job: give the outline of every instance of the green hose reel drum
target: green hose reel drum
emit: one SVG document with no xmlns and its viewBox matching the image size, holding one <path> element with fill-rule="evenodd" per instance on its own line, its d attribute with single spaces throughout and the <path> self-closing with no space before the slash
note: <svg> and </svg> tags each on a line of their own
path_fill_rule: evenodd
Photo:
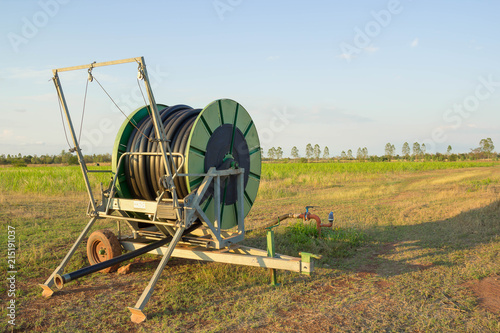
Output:
<svg viewBox="0 0 500 333">
<path fill-rule="evenodd" d="M 203 109 L 194 109 L 185 105 L 166 106 L 161 104 L 157 105 L 172 152 L 182 154 L 185 162 L 178 173 L 191 174 L 206 173 L 211 166 L 220 170 L 238 167 L 244 169 L 244 216 L 248 214 L 256 198 L 260 181 L 261 169 L 261 149 L 256 127 L 246 109 L 238 103 L 229 99 L 220 99 L 209 104 Z M 147 105 L 134 111 L 122 125 L 117 135 L 113 150 L 112 161 L 113 172 L 117 173 L 117 197 L 133 199 L 154 200 L 164 189 L 159 179 L 166 173 L 161 156 L 132 155 L 124 157 L 119 170 L 117 170 L 117 163 L 124 152 L 152 153 L 161 151 L 155 139 L 154 127 Z M 221 229 L 228 229 L 237 225 L 237 207 L 236 176 L 221 178 Z M 183 198 L 194 190 L 201 184 L 203 177 L 197 176 L 182 177 L 177 178 L 175 184 L 178 197 Z M 211 221 L 215 220 L 215 207 L 212 183 L 200 206 Z M 173 157 L 178 168 L 182 161 L 181 157 Z"/>
</svg>

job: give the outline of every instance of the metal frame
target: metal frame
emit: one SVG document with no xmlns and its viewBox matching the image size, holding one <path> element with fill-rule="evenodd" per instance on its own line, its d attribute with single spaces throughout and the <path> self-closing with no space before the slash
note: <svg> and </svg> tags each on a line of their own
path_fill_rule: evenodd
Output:
<svg viewBox="0 0 500 333">
<path fill-rule="evenodd" d="M 272 252 L 235 245 L 244 239 L 244 169 L 217 170 L 213 168 L 202 174 L 185 174 L 179 173 L 185 161 L 182 154 L 172 153 L 169 142 L 166 138 L 164 129 L 150 85 L 145 62 L 143 57 L 126 59 L 57 69 L 53 70 L 53 79 L 70 131 L 74 146 L 70 151 L 77 154 L 89 198 L 88 214 L 90 219 L 60 264 L 41 286 L 43 290 L 42 296 L 50 297 L 54 292 L 52 288 L 56 275 L 63 274 L 66 266 L 78 247 L 94 224 L 99 219 L 112 219 L 118 221 L 118 237 L 123 248 L 130 251 L 146 246 L 150 241 L 173 237 L 168 245 L 150 252 L 164 256 L 136 305 L 128 308 L 132 314 L 131 318 L 133 322 L 140 323 L 146 319 L 143 310 L 149 299 L 158 280 L 170 257 L 178 257 L 198 260 L 222 262 L 243 265 L 263 267 L 271 269 L 283 269 L 308 274 L 313 271 L 313 263 L 309 259 L 310 254 L 302 254 L 303 259 L 275 254 L 273 241 L 267 245 L 272 247 Z M 156 135 L 160 144 L 160 153 L 125 153 L 120 156 L 117 165 L 118 171 L 126 156 L 137 155 L 162 155 L 166 171 L 163 181 L 166 189 L 155 201 L 116 198 L 116 184 L 118 173 L 115 174 L 109 188 L 101 191 L 100 203 L 96 201 L 89 180 L 88 173 L 95 170 L 88 170 L 74 129 L 58 73 L 68 71 L 86 69 L 90 70 L 97 67 L 128 63 L 137 62 L 139 66 L 139 74 L 144 80 L 149 101 Z M 220 191 L 221 177 L 237 176 L 237 226 L 235 231 L 226 231 L 221 229 L 221 195 Z M 183 199 L 177 197 L 173 178 L 187 176 L 205 177 L 198 188 Z M 212 182 L 214 186 L 215 220 L 211 222 L 201 206 L 201 201 Z M 120 222 L 124 221 L 132 232 L 132 237 L 121 237 Z M 182 235 L 195 221 L 201 221 L 202 227 L 186 235 Z M 181 157 L 181 162 L 178 168 L 174 162 L 173 156 Z M 141 222 L 150 224 L 148 228 L 138 228 Z M 166 199 L 166 192 L 170 193 L 171 198 Z"/>
</svg>

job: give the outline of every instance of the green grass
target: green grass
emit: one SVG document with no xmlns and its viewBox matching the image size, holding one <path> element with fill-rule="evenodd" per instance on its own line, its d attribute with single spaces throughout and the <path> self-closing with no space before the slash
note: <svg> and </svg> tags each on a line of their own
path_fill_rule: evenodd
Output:
<svg viewBox="0 0 500 333">
<path fill-rule="evenodd" d="M 72 193 L 80 193 L 86 191 L 81 170 L 79 166 L 53 166 L 49 167 L 12 167 L 0 168 L 0 191 L 4 192 L 31 193 L 57 195 Z M 94 190 L 101 181 L 105 187 L 109 185 L 111 173 L 90 173 L 89 179 Z M 88 169 L 103 170 L 110 170 L 111 166 L 93 166 Z"/>
<path fill-rule="evenodd" d="M 350 254 L 350 250 L 354 249 L 368 240 L 368 236 L 364 232 L 353 227 L 341 228 L 343 227 L 325 228 L 322 232 L 321 237 L 318 237 L 318 232 L 315 223 L 299 220 L 285 227 L 282 233 L 278 233 L 278 237 L 282 237 L 279 242 L 280 248 L 287 248 L 292 255 L 302 251 L 313 253 L 320 253 L 326 257 L 339 258 Z"/>
<path fill-rule="evenodd" d="M 325 174 L 364 174 L 397 173 L 414 172 L 449 169 L 458 169 L 476 167 L 489 167 L 500 164 L 493 162 L 480 162 L 473 161 L 469 162 L 376 162 L 332 163 L 264 163 L 262 167 L 262 178 L 267 179 L 284 179 L 292 177 L 299 178 L 304 175 L 308 175 L 321 176 Z"/>
<path fill-rule="evenodd" d="M 264 199 L 281 198 L 292 198 L 307 190 L 322 188 L 334 188 L 347 183 L 355 183 L 359 181 L 373 180 L 374 182 L 378 179 L 439 170 L 450 170 L 499 166 L 500 164 L 495 162 L 373 162 L 367 162 L 363 163 L 356 162 L 352 163 L 263 163 L 262 168 L 261 185 L 258 196 Z"/>
</svg>

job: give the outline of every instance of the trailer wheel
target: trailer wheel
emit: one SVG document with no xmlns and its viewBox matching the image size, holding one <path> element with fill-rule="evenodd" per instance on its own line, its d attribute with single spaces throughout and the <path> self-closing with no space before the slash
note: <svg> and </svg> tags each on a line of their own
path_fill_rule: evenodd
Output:
<svg viewBox="0 0 500 333">
<path fill-rule="evenodd" d="M 92 233 L 89 238 L 87 242 L 87 256 L 90 264 L 93 265 L 116 257 L 121 255 L 122 251 L 121 246 L 116 236 L 109 230 L 106 229 L 102 230 L 98 230 Z M 113 272 L 117 270 L 120 264 L 115 265 L 101 270 L 101 272 L 106 273 Z"/>
</svg>

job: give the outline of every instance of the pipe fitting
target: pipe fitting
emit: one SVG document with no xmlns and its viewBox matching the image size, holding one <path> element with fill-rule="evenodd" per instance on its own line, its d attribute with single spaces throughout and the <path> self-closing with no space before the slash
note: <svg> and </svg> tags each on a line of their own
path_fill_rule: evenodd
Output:
<svg viewBox="0 0 500 333">
<path fill-rule="evenodd" d="M 312 219 L 316 221 L 316 226 L 318 233 L 319 238 L 321 235 L 321 228 L 326 227 L 324 228 L 332 227 L 333 223 L 333 219 L 328 223 L 322 224 L 321 221 L 320 217 L 314 214 L 308 212 L 297 215 L 297 218 L 301 218 L 305 221 L 308 221 Z"/>
</svg>

